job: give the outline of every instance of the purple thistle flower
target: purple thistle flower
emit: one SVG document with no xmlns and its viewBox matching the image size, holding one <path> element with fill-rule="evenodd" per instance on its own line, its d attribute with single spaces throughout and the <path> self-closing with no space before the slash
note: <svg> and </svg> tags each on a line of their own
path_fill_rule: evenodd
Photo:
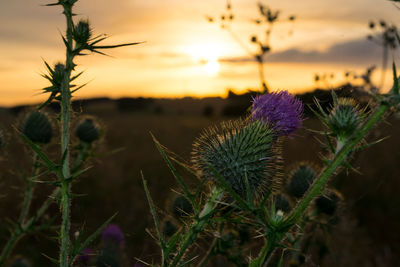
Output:
<svg viewBox="0 0 400 267">
<path fill-rule="evenodd" d="M 253 98 L 252 113 L 252 118 L 256 120 L 260 120 L 265 123 L 271 123 L 279 136 L 290 135 L 292 132 L 301 127 L 303 116 L 303 105 L 301 101 L 286 91 L 280 91 L 262 95 Z"/>
<path fill-rule="evenodd" d="M 81 252 L 77 257 L 77 261 L 78 261 L 85 264 L 89 262 L 90 259 L 93 254 L 93 253 L 92 249 L 88 248 L 84 248 Z"/>
<path fill-rule="evenodd" d="M 109 243 L 109 242 L 113 243 L 121 248 L 124 248 L 125 246 L 125 242 L 124 235 L 122 231 L 118 225 L 114 224 L 110 224 L 103 230 L 102 235 L 102 241 L 105 243 Z"/>
</svg>

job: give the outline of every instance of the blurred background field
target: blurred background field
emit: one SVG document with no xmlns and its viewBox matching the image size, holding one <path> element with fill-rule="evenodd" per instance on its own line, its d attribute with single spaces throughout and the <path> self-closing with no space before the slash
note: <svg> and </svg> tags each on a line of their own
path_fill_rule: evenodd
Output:
<svg viewBox="0 0 400 267">
<path fill-rule="evenodd" d="M 120 225 L 126 236 L 126 250 L 127 260 L 132 263 L 136 262 L 135 257 L 152 262 L 158 251 L 154 242 L 144 229 L 153 227 L 140 176 L 142 170 L 149 183 L 149 188 L 161 215 L 166 213 L 177 188 L 175 181 L 154 145 L 150 132 L 165 146 L 190 164 L 191 144 L 202 130 L 223 120 L 232 119 L 245 114 L 253 94 L 237 95 L 231 92 L 229 98 L 183 99 L 158 99 L 130 98 L 111 100 L 104 98 L 78 101 L 74 102 L 74 122 L 82 115 L 92 115 L 99 118 L 105 130 L 103 138 L 97 145 L 95 156 L 87 165 L 93 166 L 73 188 L 76 195 L 72 208 L 72 231 L 80 231 L 81 225 L 88 234 L 114 213 L 119 212 L 113 223 Z M 400 127 L 398 115 L 393 114 L 371 132 L 367 138 L 369 141 L 389 136 L 386 140 L 354 156 L 352 163 L 360 173 L 341 171 L 331 184 L 340 191 L 344 198 L 339 212 L 341 220 L 324 236 L 327 246 L 316 245 L 310 248 L 310 256 L 305 266 L 395 266 L 400 260 L 400 198 L 399 189 Z M 0 244 L 7 238 L 6 218 L 17 218 L 20 206 L 23 182 L 18 176 L 29 173 L 30 151 L 15 134 L 11 125 L 18 125 L 18 120 L 28 108 L 19 106 L 0 110 L 0 127 L 6 130 L 7 146 L 1 153 L 0 168 L 2 172 L 0 187 L 0 221 Z M 284 158 L 286 169 L 298 161 L 309 160 L 321 166 L 321 159 L 314 151 L 322 151 L 315 134 L 306 128 L 321 129 L 320 122 L 308 113 L 303 128 L 284 142 Z M 52 256 L 57 253 L 56 233 L 46 230 L 24 238 L 17 246 L 15 254 L 23 255 L 39 266 L 46 266 L 50 263 L 41 253 Z M 38 206 L 52 189 L 47 185 L 42 185 L 33 206 Z M 328 91 L 318 91 L 323 103 L 328 104 L 330 97 Z M 57 135 L 47 150 L 57 156 Z M 55 204 L 44 220 L 49 220 L 59 212 Z M 191 185 L 199 182 L 179 168 Z M 226 262 L 217 259 L 213 262 L 215 266 L 225 266 Z M 312 94 L 301 97 L 307 102 Z"/>
</svg>

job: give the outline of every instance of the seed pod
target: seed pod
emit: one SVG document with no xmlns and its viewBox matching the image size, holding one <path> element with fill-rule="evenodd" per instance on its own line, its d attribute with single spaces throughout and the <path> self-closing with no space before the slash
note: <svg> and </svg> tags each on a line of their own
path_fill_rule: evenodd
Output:
<svg viewBox="0 0 400 267">
<path fill-rule="evenodd" d="M 89 21 L 87 20 L 80 20 L 76 26 L 75 27 L 73 33 L 74 40 L 75 40 L 77 44 L 84 47 L 88 45 L 88 42 L 91 38 L 92 34 L 92 30 L 89 24 Z"/>
<path fill-rule="evenodd" d="M 315 202 L 316 207 L 318 212 L 321 213 L 329 215 L 334 215 L 338 207 L 339 202 L 341 198 L 340 194 L 334 191 L 330 190 L 325 194 L 318 197 Z"/>
<path fill-rule="evenodd" d="M 46 144 L 50 142 L 53 134 L 52 127 L 50 121 L 48 117 L 45 113 L 38 111 L 31 111 L 25 118 L 21 127 L 21 132 L 34 143 Z"/>
<path fill-rule="evenodd" d="M 166 237 L 171 237 L 178 229 L 175 224 L 171 221 L 169 220 L 165 220 L 163 223 L 162 229 L 163 233 Z"/>
<path fill-rule="evenodd" d="M 192 205 L 188 199 L 182 195 L 178 195 L 174 200 L 171 207 L 171 210 L 175 217 L 179 219 L 179 218 L 186 217 L 192 214 L 193 213 L 193 209 Z"/>
<path fill-rule="evenodd" d="M 78 124 L 77 128 L 76 129 L 76 134 L 77 136 L 82 142 L 91 143 L 99 139 L 101 132 L 99 124 L 92 118 L 88 117 L 86 117 L 81 120 Z"/>
<path fill-rule="evenodd" d="M 274 201 L 275 211 L 281 210 L 282 211 L 285 213 L 289 212 L 290 210 L 290 204 L 288 200 L 285 196 L 286 195 L 281 194 L 277 194 L 274 198 Z"/>
<path fill-rule="evenodd" d="M 317 176 L 317 172 L 311 164 L 305 163 L 303 162 L 294 167 L 289 174 L 289 182 L 287 186 L 287 192 L 292 196 L 297 198 L 301 198 L 308 189 L 316 177 Z"/>
<path fill-rule="evenodd" d="M 363 115 L 358 106 L 354 100 L 350 98 L 339 98 L 334 105 L 327 118 L 327 124 L 333 135 L 339 139 L 345 139 L 349 137 L 357 131 L 362 122 Z"/>
<path fill-rule="evenodd" d="M 215 172 L 223 178 L 234 191 L 242 197 L 246 199 L 246 176 L 248 181 L 250 192 L 254 198 L 261 196 L 268 191 L 273 191 L 280 182 L 278 160 L 280 159 L 279 148 L 275 142 L 275 132 L 269 124 L 258 121 L 247 122 L 243 120 L 237 120 L 223 123 L 218 127 L 211 128 L 205 131 L 200 138 L 196 140 L 193 146 L 192 159 L 195 168 L 203 179 L 211 180 L 218 183 L 218 179 Z"/>
</svg>

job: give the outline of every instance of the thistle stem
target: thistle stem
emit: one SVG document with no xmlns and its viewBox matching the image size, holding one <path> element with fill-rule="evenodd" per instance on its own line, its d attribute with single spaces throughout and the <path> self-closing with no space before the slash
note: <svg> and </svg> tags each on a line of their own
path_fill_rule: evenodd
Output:
<svg viewBox="0 0 400 267">
<path fill-rule="evenodd" d="M 72 51 L 73 43 L 73 38 L 72 34 L 74 25 L 72 18 L 72 4 L 63 4 L 64 11 L 63 14 L 65 15 L 67 27 L 66 36 L 67 43 L 66 44 L 66 58 L 65 71 L 61 89 L 61 156 L 62 154 L 61 163 L 62 177 L 60 177 L 61 187 L 61 199 L 60 206 L 62 214 L 62 220 L 60 232 L 60 252 L 59 261 L 60 267 L 67 267 L 69 262 L 70 246 L 69 232 L 70 228 L 70 204 L 71 206 L 70 194 L 71 188 L 69 180 L 70 176 L 69 151 L 69 144 L 70 136 L 69 132 L 70 114 L 71 91 L 70 90 L 70 79 L 71 73 L 74 67 L 73 61 L 74 55 Z"/>
<path fill-rule="evenodd" d="M 177 266 L 187 249 L 193 244 L 196 239 L 198 234 L 204 230 L 204 228 L 208 223 L 210 218 L 213 214 L 215 210 L 215 207 L 218 201 L 222 198 L 224 191 L 221 187 L 215 186 L 212 190 L 208 199 L 202 210 L 198 216 L 195 221 L 190 227 L 185 235 L 183 236 L 182 241 L 176 256 L 170 266 L 173 267 Z"/>
<path fill-rule="evenodd" d="M 381 103 L 381 104 L 362 126 L 355 136 L 349 138 L 340 150 L 336 152 L 335 157 L 331 160 L 330 164 L 323 169 L 319 176 L 310 187 L 303 198 L 302 198 L 284 221 L 282 229 L 279 229 L 280 233 L 279 237 L 277 237 L 275 245 L 270 252 L 268 252 L 263 262 L 267 261 L 273 253 L 276 248 L 276 244 L 278 244 L 286 234 L 302 217 L 305 211 L 310 205 L 313 199 L 317 196 L 322 193 L 329 179 L 335 171 L 344 161 L 354 148 L 374 125 L 381 120 L 384 115 L 389 109 L 390 105 L 386 103 Z M 263 266 L 261 265 L 253 265 L 256 266 Z"/>
</svg>

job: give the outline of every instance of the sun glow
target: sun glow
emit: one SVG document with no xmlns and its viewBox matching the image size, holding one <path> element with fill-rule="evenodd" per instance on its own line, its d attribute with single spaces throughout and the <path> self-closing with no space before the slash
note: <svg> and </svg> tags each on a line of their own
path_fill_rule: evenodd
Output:
<svg viewBox="0 0 400 267">
<path fill-rule="evenodd" d="M 210 76 L 216 76 L 220 69 L 219 58 L 221 55 L 221 50 L 220 46 L 211 44 L 200 44 L 196 45 L 192 45 L 184 47 L 183 50 L 185 54 L 189 55 L 192 60 L 195 64 L 199 64 L 202 66 L 201 69 L 202 72 Z"/>
</svg>

